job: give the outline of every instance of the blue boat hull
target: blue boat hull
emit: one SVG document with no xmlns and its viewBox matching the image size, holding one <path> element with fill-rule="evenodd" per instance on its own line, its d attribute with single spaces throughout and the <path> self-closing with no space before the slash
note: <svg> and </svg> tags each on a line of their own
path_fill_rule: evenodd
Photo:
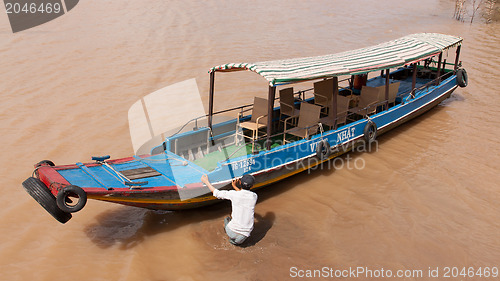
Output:
<svg viewBox="0 0 500 281">
<path fill-rule="evenodd" d="M 107 161 L 114 168 L 110 169 L 97 163 L 93 163 L 59 166 L 43 165 L 37 168 L 37 176 L 55 197 L 68 185 L 77 185 L 84 190 L 88 198 L 150 209 L 169 210 L 177 210 L 195 208 L 215 203 L 219 201 L 211 195 L 208 189 L 200 183 L 200 176 L 207 173 L 210 180 L 218 189 L 231 189 L 231 179 L 250 173 L 256 177 L 255 191 L 285 178 L 317 166 L 349 151 L 358 145 L 364 145 L 364 130 L 368 122 L 376 123 L 378 136 L 426 112 L 450 96 L 457 87 L 456 75 L 452 75 L 437 86 L 432 86 L 417 92 L 414 98 L 405 98 L 403 102 L 377 114 L 373 115 L 369 119 L 363 119 L 350 123 L 335 130 L 327 131 L 312 137 L 276 147 L 270 150 L 231 159 L 221 163 L 212 171 L 208 171 L 168 151 L 158 155 L 147 155 Z M 147 178 L 147 184 L 131 189 L 113 170 L 123 171 L 148 167 L 160 175 Z M 317 145 L 326 140 L 330 146 L 330 155 L 322 160 L 316 153 Z"/>
</svg>

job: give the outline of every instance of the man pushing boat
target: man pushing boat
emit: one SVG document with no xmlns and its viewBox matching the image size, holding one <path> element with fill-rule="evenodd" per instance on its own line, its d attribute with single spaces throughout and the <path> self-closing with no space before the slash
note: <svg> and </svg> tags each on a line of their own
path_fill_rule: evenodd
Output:
<svg viewBox="0 0 500 281">
<path fill-rule="evenodd" d="M 202 175 L 201 180 L 211 191 L 216 198 L 221 199 L 226 199 L 231 201 L 232 209 L 231 217 L 226 217 L 224 221 L 224 227 L 227 235 L 228 235 L 230 243 L 237 245 L 242 244 L 250 235 L 254 226 L 254 210 L 258 197 L 256 193 L 249 191 L 256 181 L 253 176 L 247 174 L 240 178 L 232 181 L 232 186 L 235 190 L 219 190 L 214 188 L 209 181 L 207 175 Z"/>
</svg>

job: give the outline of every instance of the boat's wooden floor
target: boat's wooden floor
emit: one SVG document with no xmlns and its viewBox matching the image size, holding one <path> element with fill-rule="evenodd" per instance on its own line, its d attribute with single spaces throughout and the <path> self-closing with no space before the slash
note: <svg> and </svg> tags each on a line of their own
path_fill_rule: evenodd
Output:
<svg viewBox="0 0 500 281">
<path fill-rule="evenodd" d="M 122 170 L 121 173 L 128 178 L 128 179 L 133 180 L 151 177 L 158 176 L 162 174 L 157 172 L 157 171 L 150 167 L 142 167 L 144 168 L 139 168 L 127 170 Z"/>
</svg>

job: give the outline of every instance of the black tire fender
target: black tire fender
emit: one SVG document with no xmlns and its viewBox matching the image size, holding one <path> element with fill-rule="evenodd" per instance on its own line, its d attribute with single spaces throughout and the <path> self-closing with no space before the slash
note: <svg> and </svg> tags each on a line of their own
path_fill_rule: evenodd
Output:
<svg viewBox="0 0 500 281">
<path fill-rule="evenodd" d="M 369 143 L 374 142 L 377 136 L 377 127 L 375 123 L 371 120 L 368 120 L 367 124 L 365 125 L 363 133 L 364 133 L 364 138 L 366 142 L 367 143 Z"/>
<path fill-rule="evenodd" d="M 71 214 L 63 211 L 59 208 L 56 203 L 56 199 L 47 187 L 38 178 L 30 177 L 22 183 L 23 188 L 27 191 L 27 193 L 35 199 L 43 208 L 57 220 L 61 223 L 65 223 L 72 218 Z"/>
<path fill-rule="evenodd" d="M 316 155 L 320 160 L 324 160 L 328 158 L 329 157 L 331 153 L 330 150 L 330 146 L 329 142 L 325 139 L 324 139 L 317 143 L 316 150 Z"/>
<path fill-rule="evenodd" d="M 37 168 L 44 165 L 52 166 L 56 166 L 55 165 L 51 160 L 43 160 L 34 165 L 35 167 L 36 168 Z"/>
<path fill-rule="evenodd" d="M 56 202 L 58 207 L 63 211 L 68 213 L 72 213 L 80 211 L 86 204 L 87 200 L 87 195 L 85 191 L 81 188 L 77 186 L 73 185 L 69 185 L 60 190 L 56 197 Z M 69 204 L 74 201 L 69 197 L 76 198 L 78 200 L 76 204 Z"/>
<path fill-rule="evenodd" d="M 457 84 L 461 87 L 466 87 L 468 84 L 468 76 L 466 70 L 462 68 L 463 69 L 458 69 L 456 74 L 457 78 Z"/>
</svg>

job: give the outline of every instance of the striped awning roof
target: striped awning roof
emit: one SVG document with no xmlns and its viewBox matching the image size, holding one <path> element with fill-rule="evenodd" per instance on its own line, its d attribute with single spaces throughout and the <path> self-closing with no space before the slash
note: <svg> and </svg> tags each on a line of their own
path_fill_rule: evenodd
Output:
<svg viewBox="0 0 500 281">
<path fill-rule="evenodd" d="M 420 33 L 407 36 L 370 47 L 329 55 L 251 63 L 233 63 L 216 66 L 210 69 L 210 72 L 219 71 L 223 72 L 245 70 L 250 70 L 264 77 L 273 86 L 298 82 L 315 79 L 344 75 L 351 75 L 358 74 L 400 66 L 421 60 L 437 54 L 448 48 L 461 44 L 463 39 L 459 37 L 441 34 L 431 33 Z"/>
</svg>

